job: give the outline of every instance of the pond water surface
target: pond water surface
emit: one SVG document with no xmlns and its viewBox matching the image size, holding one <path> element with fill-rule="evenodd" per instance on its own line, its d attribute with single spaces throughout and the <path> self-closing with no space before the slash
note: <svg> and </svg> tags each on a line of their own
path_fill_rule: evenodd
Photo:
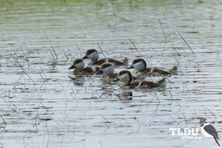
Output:
<svg viewBox="0 0 222 148">
<path fill-rule="evenodd" d="M 216 128 L 220 138 L 222 133 L 222 97 L 222 69 L 222 2 L 215 0 L 209 1 L 183 0 L 150 1 L 146 2 L 138 1 L 77 2 L 63 1 L 32 1 L 13 2 L 4 0 L 0 4 L 0 124 L 0 147 L 44 147 L 67 148 L 71 147 L 94 148 L 111 148 L 115 147 L 122 148 L 164 147 L 168 148 L 217 147 L 213 138 L 206 138 L 199 132 L 200 139 L 184 139 L 180 136 L 172 136 L 168 128 L 199 128 L 199 118 L 206 117 Z M 133 100 L 122 99 L 121 95 L 124 91 L 120 89 L 118 85 L 111 85 L 105 84 L 96 76 L 72 80 L 72 71 L 67 70 L 74 59 L 83 56 L 88 48 L 97 48 L 101 53 L 101 57 L 128 57 L 131 62 L 136 57 L 144 57 L 150 66 L 159 66 L 169 68 L 175 65 L 179 65 L 178 74 L 168 78 L 166 90 L 159 91 L 130 91 Z"/>
</svg>

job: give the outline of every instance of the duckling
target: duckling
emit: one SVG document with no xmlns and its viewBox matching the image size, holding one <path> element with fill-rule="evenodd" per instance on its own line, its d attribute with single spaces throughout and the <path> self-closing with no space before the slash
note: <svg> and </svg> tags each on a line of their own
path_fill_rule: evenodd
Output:
<svg viewBox="0 0 222 148">
<path fill-rule="evenodd" d="M 72 69 L 74 69 L 73 74 L 76 75 L 91 75 L 95 73 L 95 70 L 91 67 L 85 67 L 85 64 L 83 60 L 81 59 L 76 59 L 73 61 L 73 65 L 70 66 L 69 70 Z M 98 71 L 98 67 L 96 67 L 97 72 Z"/>
<path fill-rule="evenodd" d="M 147 74 L 151 72 L 152 70 L 152 68 L 147 68 L 147 64 L 145 60 L 141 58 L 136 58 L 138 59 L 134 59 L 132 63 L 132 65 L 127 69 L 131 69 L 134 68 L 135 70 L 135 71 L 144 73 L 148 73 Z"/>
<path fill-rule="evenodd" d="M 166 70 L 156 67 L 153 68 L 152 73 L 154 75 L 176 75 L 177 74 L 177 70 L 178 68 L 176 65 L 174 66 L 169 70 Z"/>
<path fill-rule="evenodd" d="M 149 88 L 164 87 L 166 86 L 165 78 L 162 79 L 156 82 L 149 81 L 145 80 L 140 81 L 132 82 L 132 76 L 130 72 L 126 70 L 123 70 L 119 72 L 118 77 L 120 81 L 120 87 L 123 88 L 128 89 L 143 88 L 141 89 L 145 88 Z"/>
<path fill-rule="evenodd" d="M 96 72 L 96 74 L 100 74 L 103 73 L 103 76 L 105 77 L 114 78 L 115 78 L 119 75 L 116 73 L 114 73 L 114 66 L 110 63 L 107 62 L 102 64 L 100 69 Z"/>
<path fill-rule="evenodd" d="M 102 72 L 102 77 L 104 82 L 106 83 L 110 83 L 114 82 L 113 80 L 118 77 L 118 73 L 114 73 L 114 68 L 113 64 L 109 63 L 103 63 L 100 68 L 96 73 L 97 74 L 101 74 Z"/>
<path fill-rule="evenodd" d="M 125 57 L 122 61 L 110 58 L 106 58 L 102 59 L 99 60 L 99 54 L 97 50 L 95 49 L 88 49 L 86 52 L 85 57 L 84 55 L 83 59 L 89 59 L 92 61 L 88 64 L 95 65 L 100 65 L 106 62 L 108 62 L 112 63 L 116 66 L 124 66 L 128 65 L 128 59 L 126 58 Z"/>
<path fill-rule="evenodd" d="M 165 75 L 176 74 L 177 68 L 178 70 L 177 66 L 172 67 L 170 70 L 165 70 L 161 68 L 156 67 L 152 68 L 147 68 L 147 66 L 146 61 L 142 58 L 137 58 L 139 59 L 134 59 L 132 64 L 128 69 L 134 68 L 134 69 L 138 74 L 138 72 L 143 74 L 154 75 Z"/>
<path fill-rule="evenodd" d="M 96 71 L 96 74 L 103 74 L 103 78 L 106 79 L 110 80 L 111 79 L 115 79 L 117 82 L 118 78 L 117 80 L 118 76 L 118 73 L 114 73 L 114 68 L 113 64 L 106 62 L 107 63 L 103 63 L 98 71 Z M 133 81 L 139 79 L 137 78 L 132 76 L 132 79 Z"/>
</svg>

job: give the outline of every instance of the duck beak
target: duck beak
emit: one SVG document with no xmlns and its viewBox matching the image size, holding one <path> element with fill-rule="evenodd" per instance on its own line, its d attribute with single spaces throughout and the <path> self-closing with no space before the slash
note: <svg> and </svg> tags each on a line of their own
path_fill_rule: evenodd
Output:
<svg viewBox="0 0 222 148">
<path fill-rule="evenodd" d="M 76 67 L 73 65 L 69 67 L 69 71 L 71 69 L 74 69 Z"/>
<path fill-rule="evenodd" d="M 119 81 L 119 78 L 115 78 L 114 80 L 113 78 L 113 82 Z"/>
<path fill-rule="evenodd" d="M 86 55 L 81 59 L 88 59 L 87 55 Z"/>
<path fill-rule="evenodd" d="M 133 69 L 134 67 L 135 66 L 131 65 L 126 69 Z"/>
<path fill-rule="evenodd" d="M 97 71 L 94 73 L 98 75 L 103 73 L 103 71 L 101 69 Z"/>
</svg>

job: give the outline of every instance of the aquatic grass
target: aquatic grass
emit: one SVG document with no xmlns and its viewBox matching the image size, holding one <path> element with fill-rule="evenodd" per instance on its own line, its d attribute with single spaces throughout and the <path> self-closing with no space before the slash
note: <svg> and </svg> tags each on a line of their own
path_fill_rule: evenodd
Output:
<svg viewBox="0 0 222 148">
<path fill-rule="evenodd" d="M 112 123 L 112 121 L 109 121 L 106 117 L 102 116 L 101 116 L 105 121 L 103 122 L 107 124 L 105 125 Z"/>
<path fill-rule="evenodd" d="M 157 112 L 160 105 L 161 101 L 159 97 L 155 91 L 152 91 L 158 102 L 155 110 L 155 114 Z"/>
<path fill-rule="evenodd" d="M 14 60 L 19 66 L 22 72 L 32 81 L 35 86 L 36 84 L 36 83 L 31 77 L 25 69 L 19 62 L 17 59 L 19 58 L 15 55 L 17 58 L 15 59 L 14 57 Z"/>
<path fill-rule="evenodd" d="M 2 120 L 3 124 L 4 125 L 0 126 L 0 128 L 6 128 L 7 124 L 7 123 L 2 115 L 0 115 L 0 116 Z"/>
<path fill-rule="evenodd" d="M 181 38 L 185 43 L 191 51 L 196 58 L 196 55 L 194 51 L 188 43 L 181 34 L 182 33 L 178 33 Z"/>
<path fill-rule="evenodd" d="M 91 90 L 93 91 L 93 96 L 95 93 L 98 98 L 100 96 L 97 89 L 96 88 L 93 84 L 94 83 L 94 79 L 89 77 L 87 77 L 87 81 L 89 82 Z"/>
<path fill-rule="evenodd" d="M 148 63 L 149 61 L 149 59 L 141 53 L 137 47 L 136 46 L 134 41 L 130 39 L 128 39 L 131 44 L 131 45 L 134 47 L 129 49 L 132 49 L 130 50 L 135 49 L 138 54 L 136 55 L 139 55 L 147 60 Z"/>
<path fill-rule="evenodd" d="M 6 101 L 4 98 L 2 98 L 7 105 L 11 112 L 12 113 L 14 113 L 17 117 L 18 121 L 21 121 L 22 119 L 23 118 L 19 115 L 18 111 L 20 111 L 17 107 L 15 103 L 13 103 L 13 101 L 10 96 L 11 96 L 11 92 L 9 89 L 8 93 L 7 97 L 6 95 L 7 99 Z M 2 122 L 7 123 L 4 119 L 4 118 L 1 119 L 4 121 Z M 15 96 L 16 92 L 15 92 L 14 91 L 15 95 L 14 93 L 14 97 L 16 97 L 16 94 Z"/>
<path fill-rule="evenodd" d="M 109 91 L 111 90 L 107 91 L 107 89 L 104 89 L 108 87 L 106 86 L 104 87 L 100 88 L 103 90 L 105 90 L 100 94 L 99 98 L 102 98 L 107 97 L 112 98 L 112 94 L 113 96 L 112 92 Z"/>
<path fill-rule="evenodd" d="M 106 56 L 104 52 L 99 43 L 97 43 L 98 47 L 105 58 L 106 58 Z"/>
<path fill-rule="evenodd" d="M 49 50 L 52 58 L 52 60 L 50 64 L 51 65 L 54 67 L 58 64 L 58 56 L 54 48 L 54 47 L 51 46 L 51 50 Z"/>
<path fill-rule="evenodd" d="M 163 26 L 163 24 L 160 20 L 159 18 L 159 23 L 161 27 L 161 28 L 164 38 L 165 44 L 167 41 L 166 36 Z"/>
<path fill-rule="evenodd" d="M 196 58 L 197 57 L 196 54 L 192 48 L 182 35 L 179 31 L 178 33 L 180 37 L 187 46 L 191 51 L 191 52 L 194 56 Z M 201 67 L 200 64 L 197 62 L 196 62 L 193 60 L 196 65 L 197 70 L 198 74 L 201 70 L 200 71 Z M 186 56 L 188 56 L 187 54 Z M 188 69 L 187 70 L 188 72 Z"/>
<path fill-rule="evenodd" d="M 168 91 L 170 95 L 171 101 L 170 106 L 171 104 L 170 108 L 172 106 L 173 102 L 176 102 L 179 106 L 179 108 L 177 112 L 176 113 L 180 112 L 180 111 L 182 107 L 182 106 L 179 102 L 179 98 L 178 100 L 173 98 L 173 96 L 170 90 Z"/>
<path fill-rule="evenodd" d="M 66 59 L 65 62 L 68 62 L 69 61 L 69 57 L 65 52 L 63 49 L 63 53 Z"/>
<path fill-rule="evenodd" d="M 43 81 L 44 82 L 48 81 L 48 78 L 46 76 L 44 71 L 40 65 L 39 67 L 40 69 L 39 74 L 41 77 Z"/>
</svg>

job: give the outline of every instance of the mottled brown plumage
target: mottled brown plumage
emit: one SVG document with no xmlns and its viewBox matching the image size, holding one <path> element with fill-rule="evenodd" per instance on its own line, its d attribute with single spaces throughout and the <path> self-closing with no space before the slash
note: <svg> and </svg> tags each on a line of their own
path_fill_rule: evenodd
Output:
<svg viewBox="0 0 222 148">
<path fill-rule="evenodd" d="M 176 74 L 177 68 L 177 66 L 172 67 L 170 70 L 167 70 L 163 68 L 156 67 L 150 68 L 152 67 L 147 67 L 146 61 L 145 60 L 141 58 L 136 58 L 138 59 L 134 59 L 132 63 L 132 66 L 128 67 L 130 68 L 134 68 L 135 70 L 136 71 L 143 74 L 148 75 L 165 75 Z"/>
<path fill-rule="evenodd" d="M 81 59 L 76 59 L 73 61 L 73 65 L 68 69 L 74 69 L 73 72 L 74 75 L 91 75 L 95 73 L 95 70 L 91 67 L 85 67 L 85 64 L 83 60 Z"/>
<path fill-rule="evenodd" d="M 91 65 L 100 65 L 106 62 L 110 62 L 111 63 L 115 65 L 113 66 L 126 66 L 128 63 L 128 59 L 126 58 L 125 57 L 123 61 L 114 59 L 112 58 L 107 58 L 99 59 L 99 54 L 97 50 L 95 49 L 88 49 L 86 52 L 85 57 L 84 55 L 83 59 L 89 59 L 92 61 L 88 64 Z"/>
<path fill-rule="evenodd" d="M 159 87 L 158 83 L 150 81 L 144 81 L 146 80 L 142 81 L 141 81 L 137 87 L 140 88 L 152 88 Z"/>
<path fill-rule="evenodd" d="M 89 63 L 92 65 L 101 65 L 106 62 L 106 59 L 99 59 L 99 60 L 93 63 Z"/>
<path fill-rule="evenodd" d="M 110 63 L 105 63 L 101 65 L 101 68 L 97 73 L 101 71 L 103 72 L 103 79 L 107 81 L 111 81 L 112 79 L 117 78 L 118 74 L 116 73 L 114 73 L 114 66 Z"/>
<path fill-rule="evenodd" d="M 161 87 L 165 87 L 165 78 L 162 79 L 156 82 L 149 81 L 145 80 L 140 81 L 132 82 L 132 76 L 130 72 L 126 70 L 122 70 L 124 71 L 120 71 L 118 76 L 120 80 L 121 84 L 120 87 L 123 88 L 129 89 L 140 88 L 152 88 Z"/>
<path fill-rule="evenodd" d="M 92 67 L 85 67 L 85 68 L 81 70 L 77 69 L 74 69 L 73 72 L 74 75 L 92 75 L 96 72 L 95 71 Z"/>
<path fill-rule="evenodd" d="M 153 68 L 152 73 L 154 75 L 166 75 L 175 74 L 178 68 L 176 67 L 178 66 L 174 66 L 169 70 L 167 70 L 160 68 L 157 67 Z"/>
<path fill-rule="evenodd" d="M 155 67 L 152 72 L 152 73 L 156 73 L 164 75 L 170 74 L 170 72 L 166 70 Z"/>
<path fill-rule="evenodd" d="M 107 62 L 113 63 L 115 66 L 123 66 L 127 65 L 128 61 L 127 57 L 126 59 L 125 57 L 122 61 L 110 58 L 107 58 Z"/>
</svg>

